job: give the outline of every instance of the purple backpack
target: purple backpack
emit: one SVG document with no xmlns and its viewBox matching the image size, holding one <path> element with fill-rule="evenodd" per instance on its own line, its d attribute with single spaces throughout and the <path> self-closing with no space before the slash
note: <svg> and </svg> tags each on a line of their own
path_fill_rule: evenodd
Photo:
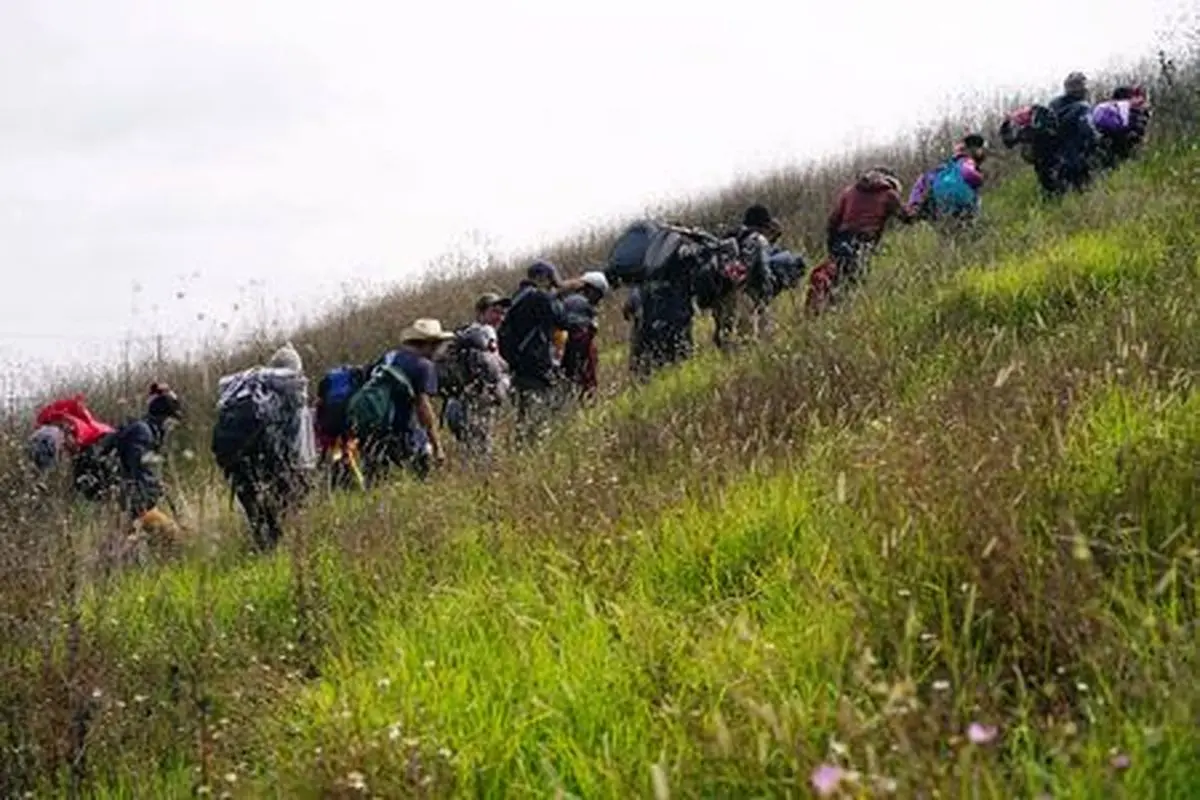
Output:
<svg viewBox="0 0 1200 800">
<path fill-rule="evenodd" d="M 1102 133 L 1119 133 L 1125 131 L 1129 126 L 1129 105 L 1127 101 L 1106 101 L 1095 106 L 1092 112 L 1092 121 L 1095 127 Z"/>
</svg>

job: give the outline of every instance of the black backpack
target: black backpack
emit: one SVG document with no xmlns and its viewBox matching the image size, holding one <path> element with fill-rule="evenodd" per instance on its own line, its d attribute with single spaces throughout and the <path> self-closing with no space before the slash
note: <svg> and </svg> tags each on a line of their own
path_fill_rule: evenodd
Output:
<svg viewBox="0 0 1200 800">
<path fill-rule="evenodd" d="M 543 361 L 549 363 L 549 352 L 550 344 L 549 335 L 533 301 L 540 296 L 536 289 L 524 289 L 516 295 L 498 330 L 498 347 L 502 357 L 514 372 L 522 372 L 525 367 L 544 367 Z M 546 353 L 545 359 L 533 357 L 536 348 L 544 348 Z"/>
<path fill-rule="evenodd" d="M 653 280 L 671 280 L 678 277 L 680 262 L 687 260 L 679 258 L 681 248 L 697 237 L 698 232 L 682 226 L 660 223 L 650 220 L 642 220 L 629 225 L 615 242 L 608 256 L 605 274 L 612 286 L 641 283 Z"/>
<path fill-rule="evenodd" d="M 485 344 L 472 334 L 471 325 L 466 325 L 454 331 L 454 336 L 440 352 L 435 361 L 435 366 L 437 370 L 439 394 L 446 398 L 460 397 L 469 389 L 484 379 L 486 371 L 482 361 Z"/>
<path fill-rule="evenodd" d="M 1058 114 L 1047 106 L 1036 104 L 1031 107 L 1031 112 L 1028 127 L 1028 134 L 1030 141 L 1049 141 L 1057 139 L 1059 132 L 1060 122 Z"/>
<path fill-rule="evenodd" d="M 287 429 L 296 409 L 295 404 L 286 394 L 270 384 L 260 372 L 252 372 L 240 378 L 222 397 L 218 404 L 218 415 L 212 431 L 211 450 L 219 467 L 227 468 L 239 461 L 245 453 L 269 449 L 282 456 L 286 449 L 286 439 L 292 432 Z"/>
</svg>

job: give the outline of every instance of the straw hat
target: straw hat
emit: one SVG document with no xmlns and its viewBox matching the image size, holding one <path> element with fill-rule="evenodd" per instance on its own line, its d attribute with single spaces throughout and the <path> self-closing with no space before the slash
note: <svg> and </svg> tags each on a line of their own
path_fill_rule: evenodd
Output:
<svg viewBox="0 0 1200 800">
<path fill-rule="evenodd" d="M 442 342 L 454 338 L 454 334 L 443 329 L 439 319 L 422 318 L 416 320 L 407 328 L 403 331 L 400 338 L 401 344 L 405 344 L 413 342 Z"/>
</svg>

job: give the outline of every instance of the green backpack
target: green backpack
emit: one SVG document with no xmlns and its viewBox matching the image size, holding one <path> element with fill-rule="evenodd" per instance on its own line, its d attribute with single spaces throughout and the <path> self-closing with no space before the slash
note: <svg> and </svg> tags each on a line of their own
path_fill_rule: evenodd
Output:
<svg viewBox="0 0 1200 800">
<path fill-rule="evenodd" d="M 346 407 L 346 418 L 350 429 L 359 439 L 374 433 L 385 432 L 392 429 L 397 405 L 404 401 L 411 407 L 415 394 L 412 384 L 402 370 L 392 365 L 382 364 L 375 368 L 361 388 L 351 396 Z"/>
</svg>

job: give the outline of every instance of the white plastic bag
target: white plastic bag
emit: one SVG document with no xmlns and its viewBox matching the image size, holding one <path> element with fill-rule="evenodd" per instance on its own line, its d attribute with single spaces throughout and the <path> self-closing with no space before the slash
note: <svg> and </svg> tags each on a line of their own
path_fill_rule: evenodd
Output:
<svg viewBox="0 0 1200 800">
<path fill-rule="evenodd" d="M 300 417 L 299 438 L 297 444 L 297 451 L 299 462 L 302 468 L 308 470 L 315 468 L 318 460 L 318 456 L 315 432 L 313 410 L 307 405 L 300 410 Z"/>
</svg>

